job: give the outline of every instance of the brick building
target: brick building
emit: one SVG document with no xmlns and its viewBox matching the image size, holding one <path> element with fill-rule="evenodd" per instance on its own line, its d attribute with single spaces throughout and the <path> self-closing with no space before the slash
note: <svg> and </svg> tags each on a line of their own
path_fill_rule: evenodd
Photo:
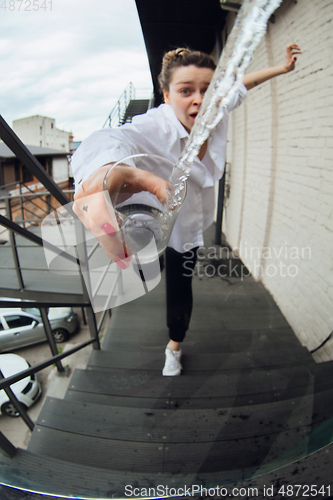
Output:
<svg viewBox="0 0 333 500">
<path fill-rule="evenodd" d="M 262 281 L 274 298 L 302 343 L 312 350 L 324 341 L 333 329 L 333 282 L 332 263 L 333 241 L 333 107 L 332 27 L 333 5 L 332 0 L 305 0 L 298 2 L 284 1 L 275 14 L 275 23 L 269 23 L 267 32 L 256 52 L 255 57 L 247 72 L 282 63 L 285 45 L 294 41 L 303 49 L 294 71 L 258 86 L 248 94 L 243 105 L 231 114 L 228 140 L 226 189 L 227 197 L 223 225 L 227 241 L 240 256 L 255 278 Z M 317 361 L 333 359 L 333 339 L 314 355 Z M 234 13 L 229 13 L 229 30 L 232 26 Z"/>
</svg>

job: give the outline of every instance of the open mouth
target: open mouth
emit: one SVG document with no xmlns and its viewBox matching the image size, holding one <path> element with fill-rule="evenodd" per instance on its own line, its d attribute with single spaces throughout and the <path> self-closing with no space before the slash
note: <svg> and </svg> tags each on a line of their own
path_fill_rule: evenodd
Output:
<svg viewBox="0 0 333 500">
<path fill-rule="evenodd" d="M 190 117 L 193 119 L 195 119 L 198 113 L 194 113 L 190 114 Z"/>
</svg>

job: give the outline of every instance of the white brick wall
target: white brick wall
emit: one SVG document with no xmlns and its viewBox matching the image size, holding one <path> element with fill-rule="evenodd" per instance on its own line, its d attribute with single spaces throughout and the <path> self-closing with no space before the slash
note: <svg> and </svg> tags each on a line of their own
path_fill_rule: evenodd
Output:
<svg viewBox="0 0 333 500">
<path fill-rule="evenodd" d="M 227 201 L 223 226 L 229 244 L 234 248 L 240 248 L 240 256 L 256 278 L 261 280 L 271 293 L 302 343 L 311 350 L 321 343 L 333 329 L 333 89 L 333 44 L 332 32 L 333 0 L 303 0 L 296 3 L 290 0 L 283 3 L 275 14 L 276 22 L 269 24 L 267 33 L 257 50 L 248 71 L 279 64 L 283 61 L 286 43 L 297 42 L 303 51 L 298 58 L 296 70 L 286 75 L 282 75 L 253 89 L 249 92 L 243 105 L 232 113 L 229 129 L 227 160 L 229 164 L 230 196 Z M 318 361 L 333 359 L 333 338 L 314 356 Z"/>
</svg>

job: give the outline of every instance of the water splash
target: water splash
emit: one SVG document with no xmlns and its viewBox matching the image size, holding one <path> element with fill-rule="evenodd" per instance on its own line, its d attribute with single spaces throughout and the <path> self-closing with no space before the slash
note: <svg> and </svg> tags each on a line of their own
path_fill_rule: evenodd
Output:
<svg viewBox="0 0 333 500">
<path fill-rule="evenodd" d="M 238 82 L 242 80 L 246 68 L 250 62 L 255 50 L 266 30 L 267 22 L 272 14 L 280 4 L 282 0 L 245 0 L 237 16 L 235 24 L 230 34 L 200 108 L 186 145 L 170 176 L 170 182 L 173 186 L 166 204 L 167 210 L 171 210 L 179 205 L 179 194 L 190 173 L 192 164 L 202 145 L 222 118 L 224 114 L 224 110 L 228 105 L 234 94 L 237 90 Z"/>
</svg>

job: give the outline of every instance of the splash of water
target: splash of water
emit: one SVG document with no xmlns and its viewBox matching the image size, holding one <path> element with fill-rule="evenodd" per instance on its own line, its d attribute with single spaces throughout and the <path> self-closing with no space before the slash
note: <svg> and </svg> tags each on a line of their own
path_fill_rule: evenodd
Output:
<svg viewBox="0 0 333 500">
<path fill-rule="evenodd" d="M 255 50 L 266 30 L 268 19 L 280 4 L 282 0 L 245 0 L 237 16 L 235 24 L 230 34 L 200 108 L 186 145 L 170 176 L 171 191 L 166 204 L 166 209 L 171 210 L 180 204 L 180 193 L 186 180 L 190 174 L 192 164 L 202 145 L 222 118 L 224 114 L 224 110 L 237 90 L 238 82 L 242 80 L 246 68 L 250 62 Z"/>
</svg>

